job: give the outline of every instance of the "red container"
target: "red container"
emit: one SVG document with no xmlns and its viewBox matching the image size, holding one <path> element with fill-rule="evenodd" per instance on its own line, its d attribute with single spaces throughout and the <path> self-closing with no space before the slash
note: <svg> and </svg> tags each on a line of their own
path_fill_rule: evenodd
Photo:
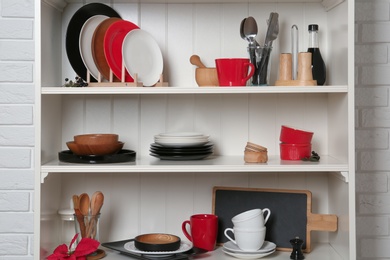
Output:
<svg viewBox="0 0 390 260">
<path fill-rule="evenodd" d="M 311 155 L 311 144 L 291 144 L 281 143 L 280 146 L 280 154 L 281 160 L 300 160 L 304 158 L 312 156 Z"/>
<path fill-rule="evenodd" d="M 283 143 L 294 144 L 310 144 L 314 133 L 309 131 L 304 130 L 283 125 L 281 127 L 280 137 L 280 141 Z"/>
</svg>

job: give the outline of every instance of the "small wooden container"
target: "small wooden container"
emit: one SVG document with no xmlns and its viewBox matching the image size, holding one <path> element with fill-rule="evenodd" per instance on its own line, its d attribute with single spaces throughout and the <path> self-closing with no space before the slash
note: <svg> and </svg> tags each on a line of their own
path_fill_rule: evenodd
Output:
<svg viewBox="0 0 390 260">
<path fill-rule="evenodd" d="M 268 161 L 268 157 L 267 148 L 264 147 L 250 142 L 247 142 L 244 153 L 244 161 L 248 163 L 265 163 Z"/>
<path fill-rule="evenodd" d="M 265 163 L 269 160 L 268 159 L 267 151 L 255 151 L 245 150 L 244 153 L 244 158 L 245 162 L 250 163 Z"/>
</svg>

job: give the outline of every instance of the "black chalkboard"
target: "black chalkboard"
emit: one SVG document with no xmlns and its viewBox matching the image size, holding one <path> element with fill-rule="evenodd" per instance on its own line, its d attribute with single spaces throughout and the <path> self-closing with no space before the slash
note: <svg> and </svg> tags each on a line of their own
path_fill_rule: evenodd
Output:
<svg viewBox="0 0 390 260">
<path fill-rule="evenodd" d="M 271 211 L 271 215 L 266 224 L 267 230 L 266 237 L 266 241 L 270 241 L 276 244 L 278 249 L 291 249 L 290 240 L 298 237 L 304 241 L 302 249 L 306 249 L 308 201 L 312 199 L 310 191 L 276 190 L 253 189 L 218 187 L 214 187 L 213 196 L 213 213 L 218 216 L 219 220 L 217 243 L 220 244 L 229 240 L 224 236 L 224 229 L 233 227 L 232 218 L 236 215 L 245 211 L 257 208 L 269 208 Z"/>
</svg>

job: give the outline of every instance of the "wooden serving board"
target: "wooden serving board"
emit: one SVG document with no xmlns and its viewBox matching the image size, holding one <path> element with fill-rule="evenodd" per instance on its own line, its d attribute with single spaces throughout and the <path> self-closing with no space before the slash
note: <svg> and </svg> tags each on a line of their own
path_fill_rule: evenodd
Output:
<svg viewBox="0 0 390 260">
<path fill-rule="evenodd" d="M 312 195 L 310 191 L 305 190 L 267 189 L 223 187 L 213 187 L 213 214 L 218 215 L 219 221 L 217 243 L 222 244 L 228 241 L 224 234 L 224 229 L 233 227 L 231 219 L 238 214 L 251 209 L 260 208 L 269 208 L 271 211 L 271 215 L 266 225 L 267 229 L 266 240 L 275 243 L 279 251 L 291 251 L 292 247 L 289 241 L 297 236 L 304 241 L 303 248 L 303 252 L 308 253 L 311 251 L 311 231 L 337 231 L 337 216 L 332 214 L 314 214 L 311 212 L 312 208 Z"/>
</svg>

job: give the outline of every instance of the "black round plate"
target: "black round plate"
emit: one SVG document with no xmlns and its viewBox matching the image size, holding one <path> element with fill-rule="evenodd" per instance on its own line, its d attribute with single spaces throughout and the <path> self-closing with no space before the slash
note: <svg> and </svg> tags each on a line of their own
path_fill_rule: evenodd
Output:
<svg viewBox="0 0 390 260">
<path fill-rule="evenodd" d="M 107 5 L 100 3 L 91 3 L 83 6 L 75 12 L 70 21 L 67 28 L 66 35 L 66 50 L 69 61 L 72 67 L 79 77 L 86 80 L 87 70 L 82 59 L 81 54 L 79 48 L 79 43 L 80 33 L 83 26 L 86 21 L 93 16 L 98 15 L 105 15 L 109 17 L 116 17 L 121 18 L 119 14 L 113 9 Z M 97 82 L 92 76 L 90 81 Z"/>
<path fill-rule="evenodd" d="M 59 160 L 63 162 L 75 163 L 98 164 L 107 163 L 111 163 L 130 162 L 135 161 L 136 156 L 136 152 L 131 150 L 123 149 L 122 150 L 115 154 L 107 155 L 77 155 L 70 151 L 71 150 L 66 150 L 59 152 Z"/>
<path fill-rule="evenodd" d="M 188 155 L 159 155 L 154 153 L 150 153 L 150 155 L 158 158 L 162 160 L 172 160 L 176 161 L 195 160 L 199 160 L 204 159 L 211 155 L 213 153 L 211 152 L 209 153 L 204 154 Z"/>
<path fill-rule="evenodd" d="M 209 148 L 202 150 L 188 151 L 184 151 L 166 150 L 161 150 L 152 148 L 151 147 L 150 152 L 160 155 L 182 155 L 184 156 L 189 155 L 206 154 L 212 152 L 213 152 L 213 148 Z"/>
</svg>

